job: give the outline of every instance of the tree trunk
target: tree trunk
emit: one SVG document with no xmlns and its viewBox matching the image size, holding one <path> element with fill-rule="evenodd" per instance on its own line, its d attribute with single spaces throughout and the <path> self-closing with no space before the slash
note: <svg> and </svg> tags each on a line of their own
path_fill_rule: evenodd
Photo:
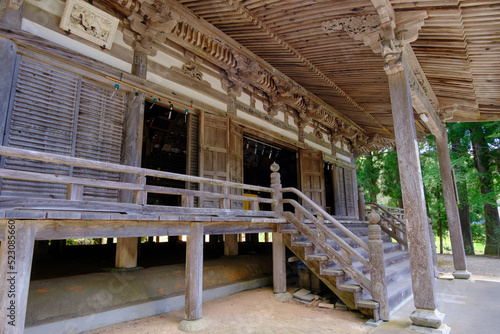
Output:
<svg viewBox="0 0 500 334">
<path fill-rule="evenodd" d="M 475 128 L 471 129 L 471 136 L 475 165 L 480 175 L 481 187 L 481 193 L 486 198 L 489 194 L 493 192 L 493 185 L 490 173 L 488 173 L 491 157 L 487 149 L 487 143 L 481 127 L 479 129 Z M 484 253 L 487 255 L 500 255 L 500 221 L 497 207 L 486 201 L 484 208 L 486 235 L 486 244 Z"/>
</svg>

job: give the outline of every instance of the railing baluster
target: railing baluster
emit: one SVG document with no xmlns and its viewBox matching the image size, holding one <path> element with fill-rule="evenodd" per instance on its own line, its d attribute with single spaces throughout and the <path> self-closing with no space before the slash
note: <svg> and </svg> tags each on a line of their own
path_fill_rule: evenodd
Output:
<svg viewBox="0 0 500 334">
<path fill-rule="evenodd" d="M 134 196 L 133 200 L 135 204 L 144 205 L 148 204 L 147 203 L 147 191 L 143 190 L 137 190 L 139 191 L 134 191 Z M 146 184 L 146 177 L 144 171 L 142 171 L 138 174 L 137 179 L 137 183 L 142 186 L 144 187 Z"/>
<path fill-rule="evenodd" d="M 80 184 L 68 184 L 67 188 L 66 199 L 70 200 L 79 201 L 83 199 L 83 192 L 84 186 Z"/>
</svg>

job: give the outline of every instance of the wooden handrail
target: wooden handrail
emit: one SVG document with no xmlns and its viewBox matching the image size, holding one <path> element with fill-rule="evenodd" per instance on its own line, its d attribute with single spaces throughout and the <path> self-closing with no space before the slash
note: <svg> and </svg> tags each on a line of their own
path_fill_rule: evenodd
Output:
<svg viewBox="0 0 500 334">
<path fill-rule="evenodd" d="M 253 203 L 254 208 L 259 203 L 267 203 L 272 205 L 276 203 L 273 194 L 275 190 L 271 188 L 206 178 L 153 170 L 142 168 L 65 156 L 43 152 L 39 152 L 4 146 L 0 146 L 0 155 L 46 162 L 84 168 L 137 175 L 137 183 L 122 182 L 72 176 L 35 172 L 4 168 L 0 169 L 0 178 L 37 182 L 63 184 L 68 186 L 66 200 L 74 202 L 82 199 L 84 186 L 98 188 L 124 190 L 134 192 L 134 203 L 143 207 L 147 205 L 147 193 L 154 193 L 178 195 L 182 196 L 184 206 L 192 206 L 194 197 L 219 199 L 222 206 L 216 210 L 229 210 L 231 201 L 245 201 Z M 219 187 L 223 190 L 219 193 L 207 191 L 149 185 L 145 182 L 147 176 L 187 182 L 207 184 Z M 269 198 L 259 197 L 252 197 L 231 194 L 230 188 L 270 193 Z M 259 212 L 261 216 L 266 214 L 273 217 L 277 215 L 272 211 Z"/>
<path fill-rule="evenodd" d="M 0 146 L 0 155 L 27 159 L 46 162 L 94 169 L 99 170 L 140 175 L 142 172 L 146 176 L 165 178 L 187 182 L 201 183 L 219 186 L 227 186 L 231 188 L 236 188 L 254 191 L 267 192 L 272 193 L 273 189 L 268 187 L 264 187 L 232 182 L 187 175 L 148 169 L 137 167 L 79 158 L 49 153 L 28 150 L 5 146 Z"/>
<path fill-rule="evenodd" d="M 339 266 L 347 274 L 364 289 L 370 293 L 372 289 L 370 280 L 352 265 L 352 257 L 356 258 L 361 264 L 368 268 L 372 268 L 370 264 L 361 254 L 325 225 L 325 220 L 329 222 L 357 244 L 363 249 L 370 253 L 369 245 L 363 241 L 329 214 L 313 201 L 301 192 L 295 188 L 283 188 L 280 193 L 292 193 L 298 196 L 302 202 L 311 207 L 317 215 L 316 218 L 310 211 L 296 201 L 291 199 L 282 199 L 281 204 L 291 204 L 295 210 L 295 216 L 289 212 L 283 213 L 283 216 L 299 230 L 316 247 L 324 252 L 326 256 Z M 327 241 L 331 239 L 341 247 L 342 253 L 337 252 Z M 317 231 L 316 233 L 303 221 L 304 216 L 315 225 Z"/>
<path fill-rule="evenodd" d="M 380 215 L 381 219 L 389 224 L 392 228 L 392 230 L 388 228 L 382 224 L 380 224 L 382 231 L 398 242 L 402 246 L 407 247 L 406 234 L 406 223 L 387 209 L 391 207 L 386 207 L 374 202 L 367 202 L 366 205 L 370 205 L 376 207 L 384 213 L 383 215 Z M 395 223 L 396 220 L 400 226 Z M 404 208 L 400 210 L 404 212 Z"/>
<path fill-rule="evenodd" d="M 354 240 L 359 246 L 368 251 L 368 245 L 359 238 L 348 229 L 335 219 L 323 209 L 297 189 L 290 187 L 288 188 L 283 188 L 281 191 L 282 193 L 289 192 L 296 194 L 301 200 L 309 205 L 337 228 L 341 230 L 344 233 L 350 238 Z"/>
</svg>

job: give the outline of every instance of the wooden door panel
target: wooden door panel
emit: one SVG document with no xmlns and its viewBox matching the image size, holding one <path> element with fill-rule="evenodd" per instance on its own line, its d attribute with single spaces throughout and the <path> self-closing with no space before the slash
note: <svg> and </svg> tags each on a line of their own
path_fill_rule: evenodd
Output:
<svg viewBox="0 0 500 334">
<path fill-rule="evenodd" d="M 325 208 L 325 190 L 323 164 L 323 156 L 321 151 L 300 150 L 301 188 L 302 192 L 317 204 L 323 208 Z"/>
<path fill-rule="evenodd" d="M 229 180 L 228 159 L 228 121 L 226 117 L 212 115 L 202 111 L 200 113 L 200 124 L 199 128 L 200 132 L 199 138 L 200 142 L 200 176 L 203 177 L 226 181 Z M 206 207 L 219 208 L 219 201 L 216 199 L 203 198 L 200 201 L 200 207 Z M 201 185 L 201 190 L 221 192 L 220 187 L 216 187 L 209 185 Z"/>
</svg>

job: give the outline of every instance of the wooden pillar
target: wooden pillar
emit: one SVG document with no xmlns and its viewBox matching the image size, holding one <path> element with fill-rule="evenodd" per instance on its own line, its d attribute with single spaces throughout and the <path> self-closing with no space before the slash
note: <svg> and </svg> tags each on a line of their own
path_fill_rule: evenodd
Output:
<svg viewBox="0 0 500 334">
<path fill-rule="evenodd" d="M 286 279 L 286 271 L 285 246 L 283 241 L 283 237 L 282 233 L 273 232 L 272 237 L 273 270 L 273 290 L 275 294 L 282 294 L 287 292 Z"/>
<path fill-rule="evenodd" d="M 7 0 L 6 7 L 0 11 L 0 24 L 11 28 L 20 29 L 22 21 L 22 12 L 23 0 Z"/>
<path fill-rule="evenodd" d="M 409 317 L 416 328 L 426 327 L 434 330 L 445 331 L 449 328 L 442 322 L 444 315 L 437 311 L 437 300 L 431 249 L 428 231 L 428 227 L 418 147 L 408 74 L 406 65 L 404 61 L 399 41 L 385 40 L 382 44 L 383 56 L 385 60 L 384 68 L 388 76 L 393 116 L 402 194 L 407 220 L 407 229 L 413 293 L 416 310 Z"/>
<path fill-rule="evenodd" d="M 139 90 L 134 93 L 129 95 L 128 102 L 128 106 L 125 117 L 125 121 L 124 136 L 122 154 L 122 164 L 137 167 L 141 167 L 144 112 L 144 102 L 145 94 Z M 117 240 L 115 264 L 116 268 L 133 268 L 137 266 L 138 250 L 139 243 L 137 238 L 118 238 Z M 147 55 L 139 52 L 134 52 L 134 60 L 132 68 L 132 73 L 145 79 L 147 70 Z M 130 191 L 120 191 L 120 202 L 129 203 L 133 203 L 133 193 Z M 136 176 L 132 174 L 122 174 L 122 182 L 136 183 Z"/>
<path fill-rule="evenodd" d="M 365 221 L 366 219 L 366 205 L 364 192 L 364 188 L 361 186 L 359 186 L 358 189 L 358 204 L 359 220 L 361 221 Z"/>
<path fill-rule="evenodd" d="M 24 330 L 29 287 L 31 269 L 35 237 L 35 225 L 30 222 L 9 220 L 5 232 L 5 237 L 0 246 L 0 292 L 2 295 L 0 298 L 0 333 L 7 334 L 22 334 Z"/>
<path fill-rule="evenodd" d="M 224 255 L 227 256 L 237 256 L 238 254 L 238 235 L 236 234 L 225 234 L 224 237 Z"/>
<path fill-rule="evenodd" d="M 190 229 L 191 233 L 187 236 L 186 257 L 186 276 L 185 299 L 185 320 L 191 321 L 200 319 L 202 316 L 202 294 L 203 272 L 203 245 L 204 237 L 203 230 L 204 228 L 203 223 L 195 223 L 193 222 Z"/>
<path fill-rule="evenodd" d="M 384 261 L 384 249 L 383 242 L 381 238 L 380 216 L 374 209 L 368 216 L 367 218 L 370 224 L 368 228 L 369 234 L 369 241 L 368 239 L 370 269 L 371 291 L 372 296 L 375 301 L 379 302 L 379 310 L 378 310 L 380 319 L 387 321 L 389 320 L 389 310 Z M 378 321 L 376 315 L 374 321 Z"/>
<path fill-rule="evenodd" d="M 4 133 L 7 116 L 9 108 L 10 97 L 14 76 L 17 52 L 17 45 L 8 39 L 0 38 L 0 59 L 2 60 L 2 64 L 0 67 L 0 133 Z M 0 139 L 0 142 L 3 143 L 3 134 Z"/>
<path fill-rule="evenodd" d="M 448 138 L 446 128 L 444 128 L 441 136 L 436 136 L 436 144 L 444 197 L 450 236 L 455 271 L 453 274 L 454 278 L 465 279 L 469 279 L 471 274 L 467 270 L 465 251 L 462 234 L 459 211 L 458 207 L 455 181 L 452 174 L 452 170 L 448 144 Z"/>
</svg>

